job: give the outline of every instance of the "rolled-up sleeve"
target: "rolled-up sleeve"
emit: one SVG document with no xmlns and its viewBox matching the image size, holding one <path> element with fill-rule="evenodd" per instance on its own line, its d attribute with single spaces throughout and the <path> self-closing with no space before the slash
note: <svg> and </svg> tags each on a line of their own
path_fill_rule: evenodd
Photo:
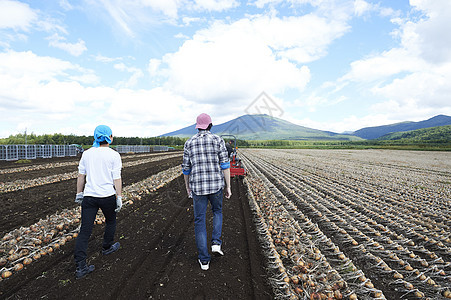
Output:
<svg viewBox="0 0 451 300">
<path fill-rule="evenodd" d="M 182 165 L 182 173 L 185 175 L 190 175 L 192 167 L 190 159 L 189 150 L 189 145 L 187 145 L 187 141 L 184 146 L 183 160 Z"/>
<path fill-rule="evenodd" d="M 221 169 L 224 170 L 230 168 L 230 164 L 228 156 L 227 148 L 226 148 L 224 140 L 221 138 L 220 137 L 219 146 L 219 153 L 218 155 Z"/>
<path fill-rule="evenodd" d="M 112 175 L 114 180 L 116 179 L 120 179 L 121 177 L 121 175 L 122 163 L 120 155 L 117 152 L 117 155 L 114 160 L 113 162 Z"/>
</svg>

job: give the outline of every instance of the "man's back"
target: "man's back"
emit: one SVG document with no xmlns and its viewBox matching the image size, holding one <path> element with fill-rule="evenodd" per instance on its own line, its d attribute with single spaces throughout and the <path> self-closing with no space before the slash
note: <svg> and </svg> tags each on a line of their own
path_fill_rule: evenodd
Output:
<svg viewBox="0 0 451 300">
<path fill-rule="evenodd" d="M 79 173 L 87 175 L 84 196 L 105 197 L 115 194 L 113 183 L 113 180 L 121 177 L 121 168 L 122 166 L 120 156 L 117 152 L 108 147 L 93 147 L 83 153 L 79 166 Z"/>
<path fill-rule="evenodd" d="M 210 194 L 215 192 L 222 188 L 224 183 L 224 176 L 221 168 L 221 164 L 228 163 L 227 151 L 223 140 L 219 136 L 215 135 L 208 131 L 201 131 L 191 138 L 185 143 L 183 161 L 183 165 L 182 166 L 184 171 L 189 171 L 190 177 L 190 183 L 194 193 L 201 195 Z"/>
</svg>

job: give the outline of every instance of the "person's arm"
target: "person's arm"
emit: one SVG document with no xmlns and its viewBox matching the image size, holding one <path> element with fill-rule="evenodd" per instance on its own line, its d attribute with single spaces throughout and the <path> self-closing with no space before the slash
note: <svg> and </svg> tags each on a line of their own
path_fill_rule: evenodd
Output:
<svg viewBox="0 0 451 300">
<path fill-rule="evenodd" d="M 227 151 L 225 143 L 223 139 L 220 139 L 219 146 L 219 151 L 218 155 L 220 164 L 220 167 L 223 172 L 224 178 L 226 183 L 226 187 L 225 196 L 228 200 L 231 197 L 232 193 L 231 194 L 230 167 L 230 163 L 229 159 L 227 155 Z"/>
<path fill-rule="evenodd" d="M 184 179 L 187 193 L 189 198 L 193 197 L 192 196 L 191 192 L 192 194 L 192 192 L 189 186 L 189 175 L 185 175 L 184 173 Z"/>
<path fill-rule="evenodd" d="M 223 170 L 224 177 L 226 184 L 225 198 L 226 197 L 228 199 L 230 198 L 232 194 L 231 189 L 230 171 L 230 168 L 228 168 Z"/>
<path fill-rule="evenodd" d="M 192 197 L 192 192 L 189 185 L 189 177 L 191 173 L 192 167 L 189 153 L 188 146 L 188 142 L 189 141 L 185 142 L 184 149 L 182 167 L 182 172 L 184 176 L 184 179 L 187 193 L 188 197 Z"/>
<path fill-rule="evenodd" d="M 119 154 L 117 154 L 114 161 L 112 173 L 113 180 L 113 184 L 116 192 L 116 207 L 115 212 L 118 213 L 121 209 L 123 204 L 122 203 L 122 182 L 121 175 L 122 163 L 121 158 Z"/>
<path fill-rule="evenodd" d="M 116 193 L 117 196 L 122 197 L 122 182 L 121 175 L 122 165 L 122 161 L 120 155 L 116 153 L 113 161 L 112 174 L 113 183 Z"/>
<path fill-rule="evenodd" d="M 77 183 L 77 194 L 81 193 L 82 191 L 83 193 L 84 188 L 86 175 L 84 174 L 78 174 Z"/>
<path fill-rule="evenodd" d="M 83 201 L 83 193 L 85 182 L 86 175 L 84 174 L 80 174 L 80 172 L 77 178 L 76 194 L 75 199 L 75 203 L 81 205 Z"/>
<path fill-rule="evenodd" d="M 114 179 L 113 181 L 116 192 L 116 194 L 118 197 L 122 197 L 122 182 L 121 178 L 117 179 Z"/>
</svg>

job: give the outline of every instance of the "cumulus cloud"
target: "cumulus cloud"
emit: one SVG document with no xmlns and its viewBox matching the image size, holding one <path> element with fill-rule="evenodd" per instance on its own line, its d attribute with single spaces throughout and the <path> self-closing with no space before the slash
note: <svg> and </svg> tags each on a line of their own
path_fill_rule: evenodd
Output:
<svg viewBox="0 0 451 300">
<path fill-rule="evenodd" d="M 309 14 L 299 17 L 289 17 L 281 18 L 264 16 L 256 18 L 251 21 L 251 30 L 276 51 L 277 55 L 301 63 L 307 63 L 319 59 L 327 54 L 327 47 L 336 39 L 340 37 L 349 30 L 349 26 L 344 22 L 340 20 L 330 19 L 313 14 Z"/>
<path fill-rule="evenodd" d="M 351 70 L 337 81 L 341 84 L 351 82 L 361 83 L 375 96 L 382 100 L 378 103 L 371 106 L 371 111 L 380 114 L 384 112 L 392 119 L 396 119 L 402 116 L 416 118 L 427 115 L 429 116 L 440 113 L 451 114 L 451 103 L 448 96 L 451 91 L 451 38 L 448 33 L 451 28 L 448 21 L 451 17 L 451 1 L 427 1 L 415 0 L 410 2 L 419 15 L 413 17 L 395 18 L 391 21 L 400 27 L 393 31 L 393 37 L 399 40 L 399 46 L 364 58 L 351 63 Z"/>
<path fill-rule="evenodd" d="M 73 80 L 72 76 L 92 75 L 92 73 L 83 69 L 78 66 L 66 61 L 49 57 L 40 57 L 31 52 L 20 52 L 8 51 L 10 52 L 0 53 L 0 102 L 2 106 L 7 107 L 15 106 L 21 110 L 34 110 L 46 113 L 69 113 L 73 108 L 74 102 L 80 99 L 83 91 L 82 85 L 78 82 Z"/>
<path fill-rule="evenodd" d="M 422 72 L 416 72 L 399 79 L 395 79 L 390 83 L 381 87 L 373 87 L 372 92 L 377 95 L 390 100 L 372 106 L 374 110 L 379 111 L 385 110 L 394 113 L 402 114 L 408 111 L 415 112 L 428 109 L 437 113 L 451 113 L 451 107 L 449 95 L 451 94 L 451 64 L 449 64 L 443 69 L 432 69 Z"/>
<path fill-rule="evenodd" d="M 50 32 L 59 32 L 67 34 L 66 28 L 60 25 L 58 21 L 48 16 L 44 16 L 39 10 L 32 9 L 29 5 L 18 1 L 8 0 L 0 0 L 0 30 L 4 30 L 2 39 L 11 41 L 16 40 L 24 40 L 28 37 L 23 33 L 29 33 L 34 29 L 36 30 Z M 6 33 L 8 29 L 11 33 Z"/>
<path fill-rule="evenodd" d="M 355 0 L 354 3 L 354 7 L 355 15 L 360 16 L 361 16 L 367 12 L 372 10 L 374 6 L 371 4 L 363 0 Z"/>
<path fill-rule="evenodd" d="M 432 1 L 416 0 L 412 0 L 411 5 L 416 9 L 424 14 L 424 17 L 417 22 L 406 22 L 403 26 L 404 31 L 402 37 L 404 46 L 418 49 L 422 58 L 429 62 L 437 64 L 451 60 L 451 35 L 449 34 L 451 27 L 449 21 L 451 17 L 451 2 L 444 0 Z"/>
<path fill-rule="evenodd" d="M 168 54 L 158 61 L 154 59 L 150 61 L 149 68 L 153 74 L 157 74 L 168 79 L 167 87 L 172 90 L 190 99 L 203 102 L 220 102 L 226 99 L 234 101 L 251 100 L 262 91 L 266 91 L 271 94 L 281 93 L 288 89 L 303 90 L 310 79 L 310 71 L 308 67 L 301 64 L 313 61 L 327 54 L 327 46 L 349 29 L 344 22 L 322 18 L 311 14 L 306 16 L 281 18 L 273 16 L 258 16 L 246 18 L 230 23 L 217 21 L 208 28 L 197 32 L 192 39 L 185 41 L 177 52 Z"/>
<path fill-rule="evenodd" d="M 50 46 L 61 49 L 61 50 L 65 51 L 74 56 L 79 56 L 83 54 L 87 49 L 87 48 L 84 41 L 80 39 L 79 39 L 77 43 L 70 43 L 66 42 L 66 38 L 59 35 L 55 33 L 52 36 L 48 37 L 49 43 Z"/>
<path fill-rule="evenodd" d="M 129 67 L 127 66 L 123 63 L 118 63 L 114 65 L 114 68 L 118 70 L 127 72 L 132 74 L 130 78 L 127 81 L 121 82 L 118 85 L 122 87 L 126 87 L 129 88 L 135 86 L 138 82 L 139 79 L 144 76 L 144 73 L 140 69 L 133 67 Z"/>
<path fill-rule="evenodd" d="M 29 5 L 21 2 L 8 0 L 0 0 L 0 29 L 11 28 L 11 29 L 27 31 L 29 30 L 33 22 L 35 22 L 38 18 L 36 11 L 30 8 Z"/>
<path fill-rule="evenodd" d="M 340 81 L 368 82 L 372 81 L 385 80 L 389 79 L 393 76 L 405 72 L 417 72 L 423 70 L 427 65 L 424 61 L 420 60 L 411 53 L 408 49 L 400 48 L 394 48 L 376 55 L 373 55 L 368 57 L 351 63 L 351 71 L 341 78 Z"/>
<path fill-rule="evenodd" d="M 27 120 L 28 128 L 37 133 L 45 133 L 54 132 L 55 128 L 61 133 L 91 134 L 94 127 L 100 123 L 113 124 L 125 124 L 115 128 L 116 134 L 126 136 L 152 136 L 174 130 L 192 123 L 197 109 L 209 109 L 209 105 L 194 105 L 181 96 L 175 94 L 160 87 L 149 90 L 136 90 L 120 87 L 116 88 L 97 85 L 91 86 L 86 85 L 98 79 L 94 73 L 70 62 L 50 57 L 36 55 L 30 51 L 24 52 L 9 51 L 0 54 L 0 111 L 2 115 L 0 122 L 9 126 Z M 134 68 L 128 67 L 124 64 L 116 64 L 116 69 L 126 72 L 137 72 Z M 65 127 L 60 127 L 63 122 Z"/>
<path fill-rule="evenodd" d="M 120 89 L 111 96 L 112 102 L 107 114 L 116 120 L 131 122 L 138 122 L 137 126 L 142 125 L 158 124 L 163 125 L 173 121 L 173 116 L 178 116 L 183 119 L 186 112 L 190 110 L 191 104 L 182 97 L 174 94 L 171 92 L 159 87 L 154 89 L 148 90 L 135 91 L 130 89 Z"/>
</svg>

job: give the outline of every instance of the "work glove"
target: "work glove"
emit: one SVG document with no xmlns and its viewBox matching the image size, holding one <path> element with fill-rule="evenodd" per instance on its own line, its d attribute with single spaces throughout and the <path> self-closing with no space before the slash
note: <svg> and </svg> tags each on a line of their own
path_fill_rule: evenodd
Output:
<svg viewBox="0 0 451 300">
<path fill-rule="evenodd" d="M 116 201 L 117 209 L 116 207 L 115 212 L 119 212 L 122 206 L 122 196 L 117 196 Z"/>
<path fill-rule="evenodd" d="M 78 193 L 76 194 L 75 203 L 78 203 L 76 204 L 81 205 L 83 201 L 83 192 Z"/>
</svg>

